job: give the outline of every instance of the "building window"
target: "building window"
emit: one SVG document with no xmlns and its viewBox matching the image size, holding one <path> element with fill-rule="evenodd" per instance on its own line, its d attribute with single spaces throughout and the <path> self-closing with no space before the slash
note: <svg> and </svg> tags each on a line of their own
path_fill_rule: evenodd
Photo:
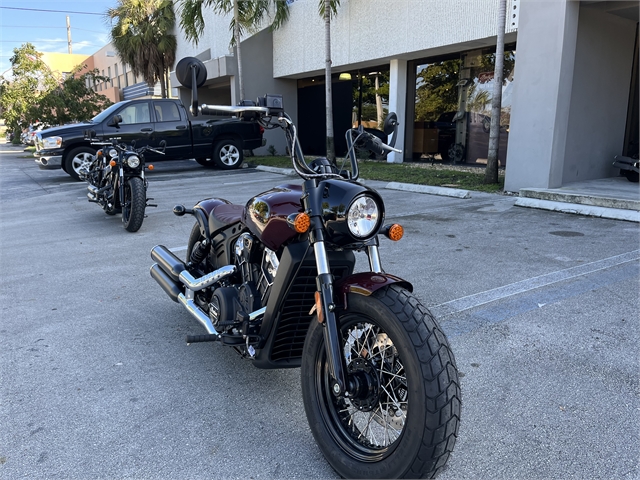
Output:
<svg viewBox="0 0 640 480">
<path fill-rule="evenodd" d="M 119 74 L 118 69 L 118 63 L 114 64 L 115 75 L 117 82 L 117 87 L 120 88 L 121 88 L 121 83 Z"/>
<path fill-rule="evenodd" d="M 113 86 L 111 74 L 111 67 L 108 67 L 108 78 L 107 83 L 108 81 L 109 86 Z"/>
<path fill-rule="evenodd" d="M 494 78 L 495 48 L 464 52 L 444 58 L 415 62 L 415 96 L 412 151 L 414 159 L 426 158 L 437 161 L 485 165 L 487 161 Z M 505 49 L 500 127 L 499 162 L 505 167 L 511 108 L 511 93 L 513 88 L 515 59 L 515 45 L 508 45 Z"/>
</svg>

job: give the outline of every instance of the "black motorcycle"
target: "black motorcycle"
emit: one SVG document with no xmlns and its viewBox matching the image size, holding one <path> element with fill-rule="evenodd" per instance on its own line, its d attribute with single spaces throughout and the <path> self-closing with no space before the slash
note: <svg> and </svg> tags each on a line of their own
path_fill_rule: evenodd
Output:
<svg viewBox="0 0 640 480">
<path fill-rule="evenodd" d="M 88 132 L 88 138 L 92 138 L 92 144 L 104 147 L 98 150 L 87 167 L 80 169 L 79 174 L 81 179 L 89 182 L 87 195 L 89 202 L 98 203 L 108 215 L 122 214 L 122 220 L 125 229 L 130 232 L 136 232 L 141 228 L 145 215 L 146 206 L 154 207 L 158 205 L 147 203 L 153 198 L 146 198 L 148 183 L 144 172 L 145 168 L 152 170 L 152 165 L 145 166 L 144 152 L 150 151 L 164 155 L 163 151 L 146 146 L 137 149 L 132 145 L 119 144 L 117 137 L 106 142 L 96 141 L 92 137 L 92 133 Z"/>
<path fill-rule="evenodd" d="M 244 206 L 216 198 L 203 199 L 192 208 L 176 205 L 174 214 L 195 216 L 184 261 L 160 244 L 152 249 L 151 275 L 173 301 L 180 303 L 206 329 L 206 334 L 186 337 L 189 343 L 215 341 L 231 347 L 259 368 L 301 368 L 302 395 L 310 428 L 326 459 L 340 475 L 349 478 L 421 478 L 435 476 L 443 469 L 456 441 L 460 416 L 460 387 L 456 364 L 447 339 L 430 311 L 412 294 L 412 284 L 383 270 L 378 248 L 381 237 L 399 241 L 404 231 L 399 224 L 385 224 L 385 207 L 380 194 L 358 182 L 358 165 L 354 149 L 368 150 L 378 155 L 393 149 L 397 132 L 397 116 L 390 113 L 385 122 L 385 133 L 392 136 L 389 146 L 361 128 L 349 130 L 346 135 L 350 168 L 342 171 L 322 157 L 307 164 L 302 153 L 294 124 L 283 109 L 282 96 L 272 95 L 234 107 L 198 105 L 196 89 L 202 81 L 204 67 L 197 59 L 183 59 L 176 69 L 181 83 L 193 89 L 192 114 L 226 112 L 259 122 L 265 129 L 281 128 L 286 136 L 294 167 L 303 183 L 281 185 L 251 198 Z M 354 274 L 356 250 L 368 254 L 369 271 Z"/>
</svg>

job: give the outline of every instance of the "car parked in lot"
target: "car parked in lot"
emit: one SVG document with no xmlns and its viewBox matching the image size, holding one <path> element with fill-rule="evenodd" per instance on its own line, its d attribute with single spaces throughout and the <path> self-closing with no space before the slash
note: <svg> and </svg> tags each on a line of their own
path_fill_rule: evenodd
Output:
<svg viewBox="0 0 640 480">
<path fill-rule="evenodd" d="M 44 169 L 61 169 L 79 181 L 79 170 L 90 161 L 97 149 L 85 136 L 85 132 L 92 131 L 96 139 L 103 140 L 118 138 L 121 143 L 131 144 L 134 140 L 136 147 L 146 146 L 159 147 L 161 140 L 166 144 L 164 156 L 148 153 L 146 161 L 193 159 L 205 167 L 214 166 L 224 169 L 239 168 L 243 161 L 243 150 L 250 150 L 263 146 L 263 128 L 253 121 L 221 116 L 205 116 L 198 120 L 190 119 L 183 104 L 178 99 L 139 99 L 116 103 L 87 122 L 46 129 L 36 134 L 36 162 Z M 118 121 L 114 121 L 114 116 L 119 116 Z"/>
</svg>

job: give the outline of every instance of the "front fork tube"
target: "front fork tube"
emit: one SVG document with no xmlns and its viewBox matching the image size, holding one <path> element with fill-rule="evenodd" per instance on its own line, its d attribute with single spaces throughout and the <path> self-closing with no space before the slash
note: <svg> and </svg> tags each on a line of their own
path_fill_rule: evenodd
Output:
<svg viewBox="0 0 640 480">
<path fill-rule="evenodd" d="M 343 354 L 341 350 L 340 335 L 337 319 L 335 313 L 335 305 L 333 301 L 333 281 L 328 262 L 328 258 L 323 240 L 314 242 L 314 250 L 318 272 L 317 280 L 317 288 L 320 295 L 322 306 L 322 311 L 324 318 L 323 331 L 327 358 L 329 365 L 329 370 L 335 382 L 332 386 L 333 393 L 337 396 L 344 395 L 348 390 L 348 386 L 346 372 L 346 367 Z"/>
<path fill-rule="evenodd" d="M 384 273 L 381 264 L 378 247 L 377 245 L 368 245 L 367 248 L 367 253 L 369 261 L 371 271 L 375 273 Z"/>
</svg>

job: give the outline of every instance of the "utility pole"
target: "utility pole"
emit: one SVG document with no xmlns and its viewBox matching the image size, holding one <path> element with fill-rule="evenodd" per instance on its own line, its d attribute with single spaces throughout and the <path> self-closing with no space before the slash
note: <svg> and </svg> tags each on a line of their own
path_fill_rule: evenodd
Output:
<svg viewBox="0 0 640 480">
<path fill-rule="evenodd" d="M 72 55 L 72 44 L 71 35 L 70 20 L 69 16 L 66 16 L 67 35 L 68 45 L 68 53 Z"/>
</svg>

